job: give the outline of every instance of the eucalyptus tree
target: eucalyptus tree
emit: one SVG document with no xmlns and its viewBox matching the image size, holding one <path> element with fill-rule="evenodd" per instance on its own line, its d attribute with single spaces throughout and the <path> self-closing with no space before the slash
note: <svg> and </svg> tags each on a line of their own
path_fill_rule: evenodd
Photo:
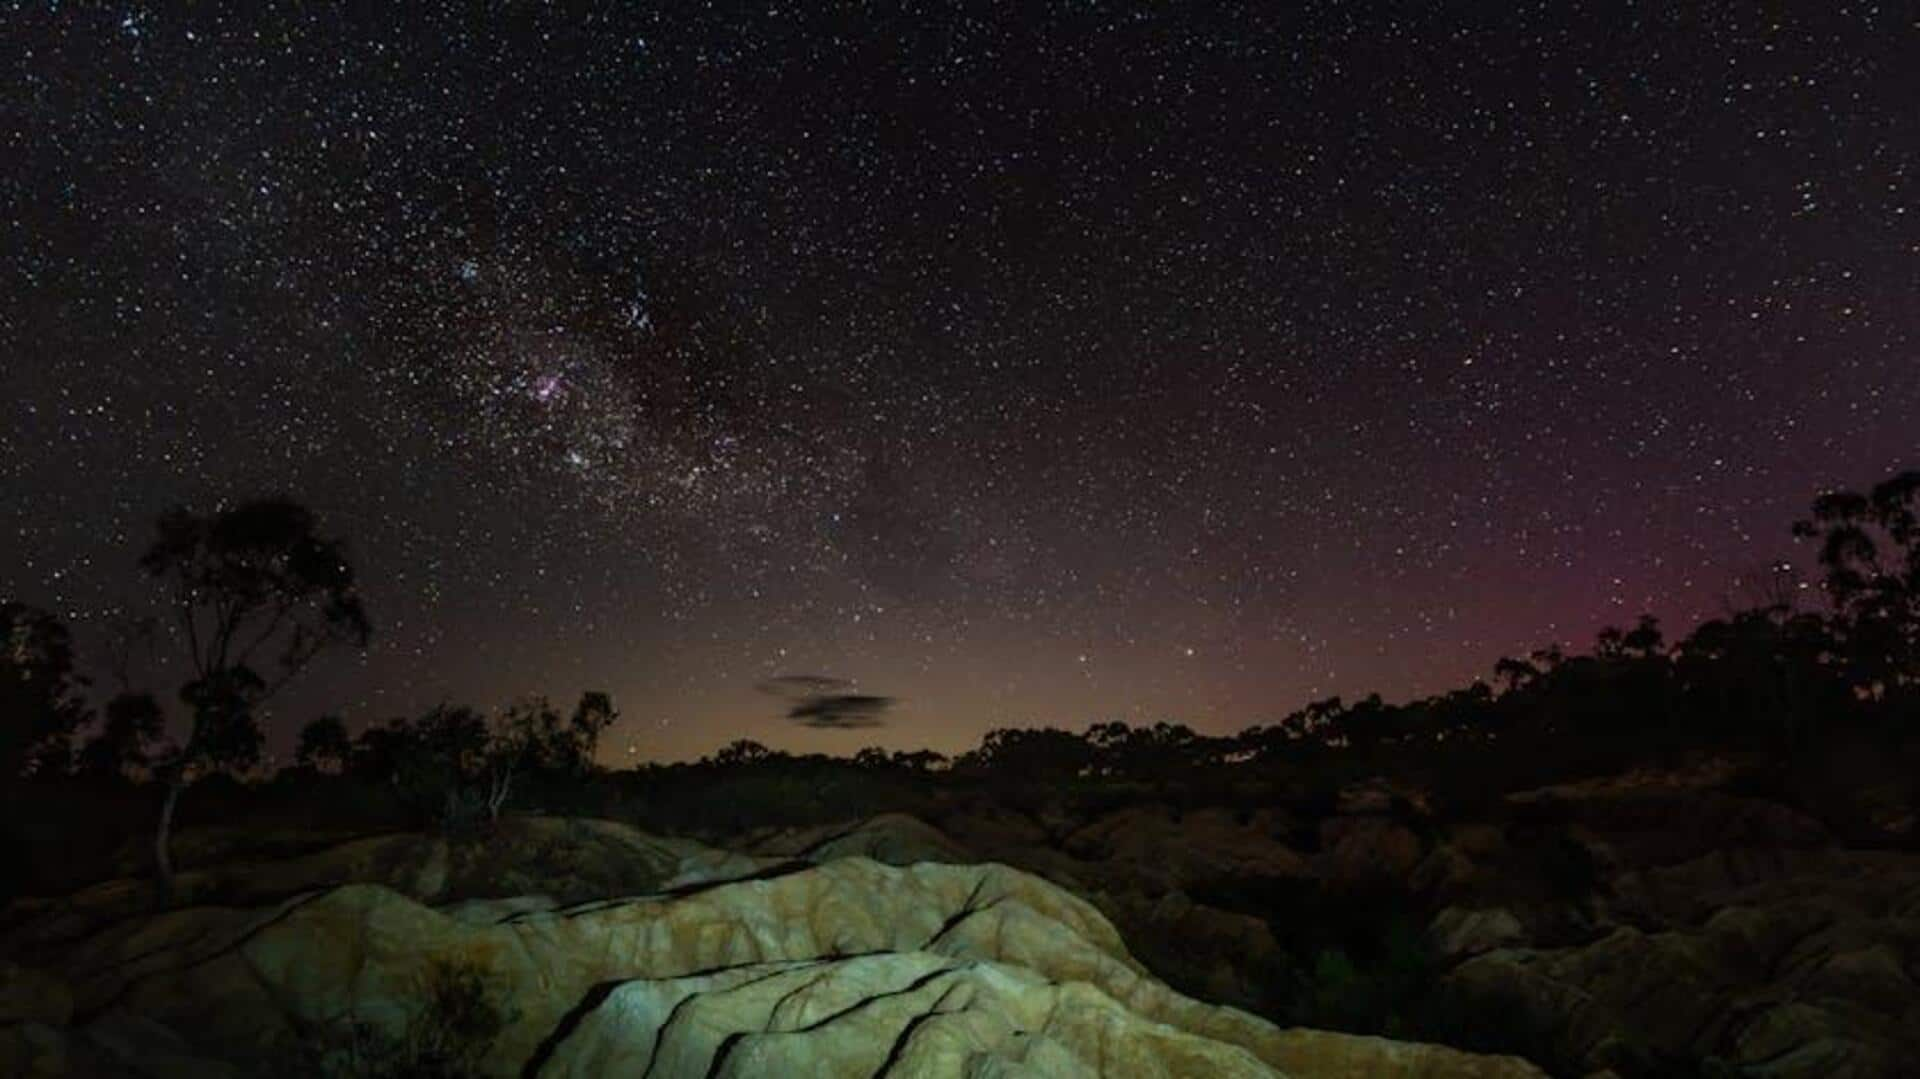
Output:
<svg viewBox="0 0 1920 1079">
<path fill-rule="evenodd" d="M 163 907 L 171 898 L 174 877 L 169 841 L 180 795 L 200 773 L 248 768 L 259 761 L 264 737 L 257 718 L 261 707 L 326 651 L 341 646 L 364 647 L 372 631 L 342 542 L 320 536 L 313 512 L 289 499 L 271 498 L 250 501 L 203 516 L 179 507 L 158 517 L 156 537 L 138 563 L 162 588 L 173 637 L 186 663 L 189 678 L 178 691 L 190 717 L 185 739 L 165 747 L 151 766 L 166 789 L 154 838 L 157 886 Z"/>
</svg>

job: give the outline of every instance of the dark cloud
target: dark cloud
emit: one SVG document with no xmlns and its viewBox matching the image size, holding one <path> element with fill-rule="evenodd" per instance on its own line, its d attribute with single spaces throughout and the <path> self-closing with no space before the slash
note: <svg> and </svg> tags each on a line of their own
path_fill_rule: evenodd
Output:
<svg viewBox="0 0 1920 1079">
<path fill-rule="evenodd" d="M 851 692 L 854 682 L 823 675 L 783 675 L 763 681 L 757 689 L 787 702 L 785 718 L 801 726 L 819 729 L 857 729 L 884 726 L 883 716 L 897 700 L 892 697 Z"/>
<path fill-rule="evenodd" d="M 852 729 L 878 727 L 884 724 L 882 716 L 896 701 L 891 697 L 857 694 L 827 694 L 806 699 L 795 704 L 787 711 L 786 718 L 806 727 L 821 729 Z"/>
</svg>

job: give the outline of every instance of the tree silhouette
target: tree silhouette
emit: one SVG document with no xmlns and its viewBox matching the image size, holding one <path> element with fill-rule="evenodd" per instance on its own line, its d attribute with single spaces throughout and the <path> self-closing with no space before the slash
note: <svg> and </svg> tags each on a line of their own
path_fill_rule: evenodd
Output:
<svg viewBox="0 0 1920 1079">
<path fill-rule="evenodd" d="M 158 892 L 163 906 L 171 900 L 173 872 L 169 848 L 171 828 L 180 794 L 199 772 L 248 767 L 259 759 L 263 737 L 257 721 L 257 709 L 326 650 L 339 645 L 364 646 L 371 631 L 341 542 L 319 537 L 313 513 L 288 499 L 274 498 L 250 501 L 205 517 L 180 507 L 160 515 L 155 539 L 138 565 L 168 590 L 168 611 L 192 676 L 179 692 L 191 718 L 187 738 L 154 764 L 166 789 L 154 842 Z"/>
<path fill-rule="evenodd" d="M 1505 684 L 1507 693 L 1516 693 L 1523 690 L 1540 677 L 1541 671 L 1532 663 L 1525 660 L 1502 656 L 1494 665 L 1494 675 Z"/>
<path fill-rule="evenodd" d="M 896 751 L 892 756 L 893 765 L 909 771 L 922 773 L 934 771 L 949 762 L 946 755 L 929 749 L 922 749 L 911 751 Z"/>
<path fill-rule="evenodd" d="M 0 602 L 0 781 L 8 781 L 26 774 L 64 774 L 71 767 L 71 739 L 88 714 L 79 692 L 84 682 L 74 674 L 74 651 L 67 629 L 51 614 L 15 601 Z"/>
<path fill-rule="evenodd" d="M 352 743 L 344 722 L 339 716 L 325 715 L 308 722 L 300 731 L 295 758 L 298 764 L 321 771 L 338 773 L 344 771 L 351 755 Z"/>
<path fill-rule="evenodd" d="M 932 750 L 898 751 L 889 752 L 879 746 L 867 746 L 858 751 L 853 758 L 853 763 L 857 766 L 878 771 L 889 771 L 923 773 L 934 771 L 948 760 L 945 755 Z"/>
<path fill-rule="evenodd" d="M 1132 727 L 1123 722 L 1111 721 L 1091 725 L 1083 737 L 1093 753 L 1093 770 L 1104 774 L 1141 779 L 1166 777 L 1198 762 L 1206 747 L 1204 741 L 1187 726 L 1160 721 L 1149 727 Z"/>
<path fill-rule="evenodd" d="M 461 826 L 477 813 L 482 797 L 471 790 L 474 779 L 484 774 L 493 761 L 489 759 L 490 735 L 486 717 L 470 707 L 440 704 L 403 729 L 406 733 L 400 765 L 400 785 L 443 825 Z"/>
<path fill-rule="evenodd" d="M 1843 647 L 1856 686 L 1875 698 L 1920 684 L 1920 470 L 1909 470 L 1878 483 L 1865 494 L 1843 490 L 1822 495 L 1813 502 L 1810 517 L 1794 523 L 1795 536 L 1819 541 L 1818 559 L 1825 572 L 1823 584 L 1837 615 Z"/>
<path fill-rule="evenodd" d="M 620 718 L 611 695 L 603 691 L 587 691 L 582 693 L 570 718 L 568 735 L 569 763 L 574 771 L 584 773 L 597 769 L 597 749 L 601 735 Z"/>
<path fill-rule="evenodd" d="M 389 786 L 408 810 L 424 821 L 439 821 L 458 814 L 468 776 L 478 768 L 487 747 L 486 719 L 473 709 L 441 703 L 417 718 L 397 717 L 365 729 L 353 741 L 345 766 L 347 774 Z"/>
<path fill-rule="evenodd" d="M 1052 779 L 1067 779 L 1079 776 L 1095 763 L 1095 749 L 1087 740 L 1066 730 L 1049 727 L 1036 729 L 998 728 L 988 731 L 977 749 L 967 754 L 955 765 L 963 770 L 977 769 L 1007 774 Z"/>
<path fill-rule="evenodd" d="M 729 767 L 755 763 L 771 759 L 773 754 L 765 745 L 749 739 L 738 739 L 717 751 L 711 761 L 718 766 Z"/>
<path fill-rule="evenodd" d="M 1627 657 L 1639 659 L 1653 659 L 1663 654 L 1665 646 L 1664 634 L 1659 627 L 1658 619 L 1651 615 L 1641 615 L 1634 629 L 1626 632 L 1621 639 L 1622 653 Z"/>
<path fill-rule="evenodd" d="M 102 730 L 85 744 L 78 755 L 77 770 L 82 776 L 99 780 L 122 780 L 134 769 L 148 765 L 151 751 L 163 735 L 165 716 L 159 702 L 149 693 L 122 692 L 107 703 Z"/>
<path fill-rule="evenodd" d="M 1675 671 L 1690 720 L 1702 728 L 1732 734 L 1756 725 L 1793 741 L 1812 733 L 1815 718 L 1841 717 L 1849 701 L 1841 674 L 1828 659 L 1835 645 L 1823 618 L 1774 605 L 1703 622 L 1676 648 Z"/>
<path fill-rule="evenodd" d="M 1623 630 L 1615 626 L 1604 626 L 1597 634 L 1593 656 L 1598 659 L 1612 661 L 1631 659 L 1649 659 L 1662 653 L 1664 649 L 1664 637 L 1656 617 L 1642 614 L 1632 630 Z"/>
<path fill-rule="evenodd" d="M 516 779 L 529 772 L 582 779 L 597 770 L 596 754 L 599 737 L 618 717 L 609 694 L 591 690 L 582 695 L 570 717 L 565 722 L 544 697 L 531 697 L 512 706 L 488 728 L 486 745 L 480 759 L 488 820 L 497 820 L 515 788 Z"/>
</svg>

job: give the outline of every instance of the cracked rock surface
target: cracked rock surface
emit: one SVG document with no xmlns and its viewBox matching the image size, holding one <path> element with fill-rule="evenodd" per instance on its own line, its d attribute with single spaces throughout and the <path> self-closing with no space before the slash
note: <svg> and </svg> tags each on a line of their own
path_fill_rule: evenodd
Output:
<svg viewBox="0 0 1920 1079">
<path fill-rule="evenodd" d="M 1144 972 L 1099 910 L 1056 885 L 1002 865 L 882 864 L 864 857 L 730 864 L 687 846 L 680 866 L 653 865 L 655 876 L 701 881 L 646 895 L 565 902 L 546 896 L 448 899 L 436 907 L 386 881 L 325 887 L 254 904 L 199 905 L 152 916 L 117 916 L 76 930 L 72 911 L 42 912 L 63 919 L 57 955 L 43 949 L 34 978 L 55 978 L 71 997 L 71 1016 L 24 1016 L 0 1029 L 0 1071 L 22 1074 L 245 1075 L 355 1069 L 312 1047 L 343 1030 L 416 1049 L 446 970 L 459 970 L 496 1019 L 467 1069 L 480 1075 L 900 1075 L 1247 1075 L 1536 1076 L 1526 1062 L 1413 1043 L 1279 1028 L 1250 1014 L 1181 996 Z M 31 918 L 12 927 L 0 944 L 37 939 Z"/>
</svg>

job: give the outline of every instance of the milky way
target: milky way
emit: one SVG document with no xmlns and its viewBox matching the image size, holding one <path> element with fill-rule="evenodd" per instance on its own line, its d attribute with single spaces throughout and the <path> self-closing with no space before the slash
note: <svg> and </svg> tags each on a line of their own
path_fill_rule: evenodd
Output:
<svg viewBox="0 0 1920 1079">
<path fill-rule="evenodd" d="M 290 491 L 351 542 L 379 629 L 367 656 L 333 660 L 275 708 L 280 732 L 326 709 L 359 724 L 449 698 L 490 706 L 527 692 L 613 691 L 637 756 L 697 755 L 736 737 L 841 752 L 869 742 L 958 748 L 1000 723 L 1175 718 L 1215 731 L 1267 720 L 1319 695 L 1442 691 L 1488 669 L 1495 658 L 1654 612 L 1680 627 L 1717 609 L 1734 574 L 1795 552 L 1785 525 L 1816 491 L 1920 463 L 1920 25 L 1902 7 L 1818 3 L 1704 12 L 1562 5 L 1267 5 L 1193 12 L 1040 4 L 994 19 L 929 8 L 853 15 L 763 6 L 733 15 L 624 5 L 469 21 L 464 7 L 418 3 L 381 14 L 11 4 L 0 16 L 0 269 L 0 591 L 62 612 L 87 636 L 146 597 L 131 562 L 158 508 Z M 793 729 L 753 686 L 795 672 L 842 677 L 902 701 L 889 728 L 846 733 Z"/>
</svg>

